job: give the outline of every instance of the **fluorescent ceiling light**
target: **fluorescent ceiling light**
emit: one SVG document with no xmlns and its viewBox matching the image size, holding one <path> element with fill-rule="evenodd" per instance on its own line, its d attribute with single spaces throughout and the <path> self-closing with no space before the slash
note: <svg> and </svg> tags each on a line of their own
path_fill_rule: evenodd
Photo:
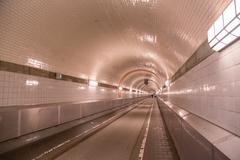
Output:
<svg viewBox="0 0 240 160">
<path fill-rule="evenodd" d="M 79 89 L 81 90 L 85 90 L 85 87 L 84 86 L 80 86 Z"/>
<path fill-rule="evenodd" d="M 230 32 L 234 29 L 240 24 L 240 20 L 238 18 L 234 19 L 233 22 L 232 20 L 230 24 L 229 22 L 229 24 L 226 28 L 227 31 Z"/>
<path fill-rule="evenodd" d="M 98 86 L 98 82 L 94 80 L 89 80 L 88 86 L 89 85 L 91 87 L 97 87 Z"/>
<path fill-rule="evenodd" d="M 220 33 L 223 29 L 224 27 L 222 14 L 216 21 L 214 25 L 215 33 L 216 34 Z"/>
<path fill-rule="evenodd" d="M 238 26 L 233 32 L 232 30 L 232 35 L 237 36 L 235 37 L 240 37 L 240 26 Z"/>
<path fill-rule="evenodd" d="M 212 47 L 219 42 L 218 41 L 216 38 L 214 39 L 209 43 L 210 47 Z"/>
<path fill-rule="evenodd" d="M 143 42 L 148 42 L 153 44 L 157 43 L 157 36 L 156 35 L 152 35 L 146 34 L 144 35 L 139 37 L 139 40 Z"/>
<path fill-rule="evenodd" d="M 222 43 L 218 43 L 218 44 L 213 47 L 213 48 L 215 51 L 219 51 L 225 47 L 226 45 Z"/>
<path fill-rule="evenodd" d="M 240 13 L 240 1 L 238 0 L 236 0 L 235 3 L 235 5 L 237 13 Z"/>
<path fill-rule="evenodd" d="M 213 38 L 214 40 L 215 35 L 214 30 L 214 26 L 212 26 L 208 31 L 208 42 L 210 42 Z"/>
<path fill-rule="evenodd" d="M 228 44 L 234 41 L 237 37 L 230 34 L 226 36 L 222 41 L 222 43 L 227 44 Z"/>
<path fill-rule="evenodd" d="M 168 88 L 170 85 L 170 80 L 166 80 L 165 84 Z"/>
<path fill-rule="evenodd" d="M 208 31 L 208 39 L 209 45 L 212 49 L 216 51 L 220 51 L 236 40 L 236 39 L 240 37 L 240 0 L 233 0 L 225 10 L 213 24 Z"/>
<path fill-rule="evenodd" d="M 130 0 L 130 1 L 134 7 L 137 3 L 141 3 L 139 4 L 144 3 L 149 3 L 151 1 L 149 0 Z"/>
<path fill-rule="evenodd" d="M 45 67 L 46 67 L 48 66 L 44 63 L 38 60 L 30 58 L 28 58 L 27 63 L 27 65 L 34 66 L 32 67 L 43 69 Z"/>
<path fill-rule="evenodd" d="M 218 41 L 218 40 L 223 38 L 229 33 L 227 31 L 223 30 L 217 35 L 216 40 L 216 44 Z"/>
<path fill-rule="evenodd" d="M 236 13 L 235 12 L 235 3 L 233 0 L 225 10 L 224 9 L 223 16 L 225 24 L 228 24 L 232 19 L 233 21 L 233 17 L 234 18 Z"/>
<path fill-rule="evenodd" d="M 39 82 L 35 80 L 26 80 L 26 85 L 29 86 L 38 86 L 39 84 Z"/>
</svg>

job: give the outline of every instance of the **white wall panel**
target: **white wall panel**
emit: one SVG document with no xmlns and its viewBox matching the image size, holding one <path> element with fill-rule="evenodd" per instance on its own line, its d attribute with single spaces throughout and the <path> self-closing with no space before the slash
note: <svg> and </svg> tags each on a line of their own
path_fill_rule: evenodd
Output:
<svg viewBox="0 0 240 160">
<path fill-rule="evenodd" d="M 118 91 L 115 89 L 111 89 L 99 87 L 93 88 L 89 87 L 85 84 L 71 82 L 51 79 L 34 76 L 32 76 L 16 73 L 0 71 L 0 106 L 28 105 L 43 104 L 65 102 L 73 102 L 77 101 L 77 102 L 89 100 L 94 100 L 113 99 L 118 98 Z M 128 93 L 129 92 L 122 91 L 121 98 L 130 98 L 136 95 Z"/>
<path fill-rule="evenodd" d="M 168 95 L 169 101 L 183 108 L 208 120 L 236 134 L 240 135 L 240 68 L 240 56 L 239 52 L 240 48 L 240 42 L 237 43 L 220 53 L 217 52 L 215 53 L 181 77 L 175 81 L 169 89 L 165 94 Z"/>
</svg>

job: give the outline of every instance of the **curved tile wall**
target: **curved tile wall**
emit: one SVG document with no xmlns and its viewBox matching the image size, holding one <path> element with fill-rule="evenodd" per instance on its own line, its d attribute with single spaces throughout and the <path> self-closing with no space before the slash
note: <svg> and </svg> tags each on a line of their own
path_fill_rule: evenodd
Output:
<svg viewBox="0 0 240 160">
<path fill-rule="evenodd" d="M 178 79 L 172 83 L 168 90 L 165 91 L 164 96 L 167 97 L 170 102 L 195 114 L 239 136 L 240 136 L 240 79 L 240 58 L 239 54 L 240 46 L 240 42 L 238 42 L 227 49 L 222 52 L 216 52 L 210 56 L 205 60 L 193 68 Z"/>
<path fill-rule="evenodd" d="M 233 134 L 196 115 L 186 111 L 182 109 L 168 101 L 158 100 L 161 112 L 162 113 L 167 127 L 169 131 L 178 152 L 181 160 L 231 160 L 239 160 L 240 155 L 239 151 L 240 143 L 240 138 Z"/>
<path fill-rule="evenodd" d="M 41 77 L 22 74 L 4 71 L 0 71 L 0 106 L 28 105 L 43 104 L 64 102 L 68 102 L 92 100 L 109 99 L 119 98 L 117 89 L 113 89 L 104 87 L 100 87 L 92 88 L 85 84 L 78 83 L 66 81 L 62 81 Z M 125 91 L 123 90 L 120 98 L 129 98 L 137 96 L 136 94 Z"/>
</svg>

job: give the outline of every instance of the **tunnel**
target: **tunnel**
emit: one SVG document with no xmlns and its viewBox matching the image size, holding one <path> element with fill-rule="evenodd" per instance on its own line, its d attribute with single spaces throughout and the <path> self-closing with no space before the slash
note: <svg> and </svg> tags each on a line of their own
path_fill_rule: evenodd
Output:
<svg viewBox="0 0 240 160">
<path fill-rule="evenodd" d="M 240 0 L 0 0 L 0 160 L 240 160 L 240 40 Z"/>
</svg>

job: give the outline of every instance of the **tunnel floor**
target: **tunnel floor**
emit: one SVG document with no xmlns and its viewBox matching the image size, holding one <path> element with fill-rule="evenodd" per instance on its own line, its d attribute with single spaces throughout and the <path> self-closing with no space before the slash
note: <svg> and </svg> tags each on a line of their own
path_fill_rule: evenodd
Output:
<svg viewBox="0 0 240 160">
<path fill-rule="evenodd" d="M 165 126 L 159 109 L 156 100 L 152 99 L 146 99 L 143 103 L 139 103 L 136 107 L 108 125 L 104 128 L 65 150 L 60 152 L 62 153 L 56 157 L 55 155 L 55 160 L 129 160 L 178 160 L 178 156 L 165 128 Z M 85 128 L 89 128 L 86 123 L 87 127 L 81 126 L 76 128 L 48 138 L 40 142 L 29 145 L 10 152 L 3 156 L 3 158 L 8 160 L 23 159 L 25 160 L 32 159 L 45 151 L 47 147 L 51 148 L 64 140 L 65 141 L 78 132 L 83 132 Z M 111 118 L 111 115 L 96 120 L 97 125 L 101 123 L 105 120 Z M 51 157 L 46 159 L 52 159 Z"/>
<path fill-rule="evenodd" d="M 164 122 L 157 104 L 155 103 L 151 117 L 150 126 L 149 125 L 149 130 L 146 141 L 145 150 L 143 159 L 146 160 L 179 160 L 179 158 L 177 152 L 169 135 L 165 127 Z"/>
<path fill-rule="evenodd" d="M 56 160 L 97 160 L 123 160 L 132 159 L 155 160 L 177 160 L 177 155 L 167 136 L 161 116 L 158 108 L 156 104 L 153 105 L 153 100 L 148 100 L 148 102 L 140 105 L 135 109 L 131 111 L 102 130 L 84 141 L 80 143 L 58 157 L 57 156 Z M 147 139 L 144 144 L 144 137 L 147 135 Z M 148 133 L 146 134 L 146 128 L 149 127 Z"/>
</svg>

